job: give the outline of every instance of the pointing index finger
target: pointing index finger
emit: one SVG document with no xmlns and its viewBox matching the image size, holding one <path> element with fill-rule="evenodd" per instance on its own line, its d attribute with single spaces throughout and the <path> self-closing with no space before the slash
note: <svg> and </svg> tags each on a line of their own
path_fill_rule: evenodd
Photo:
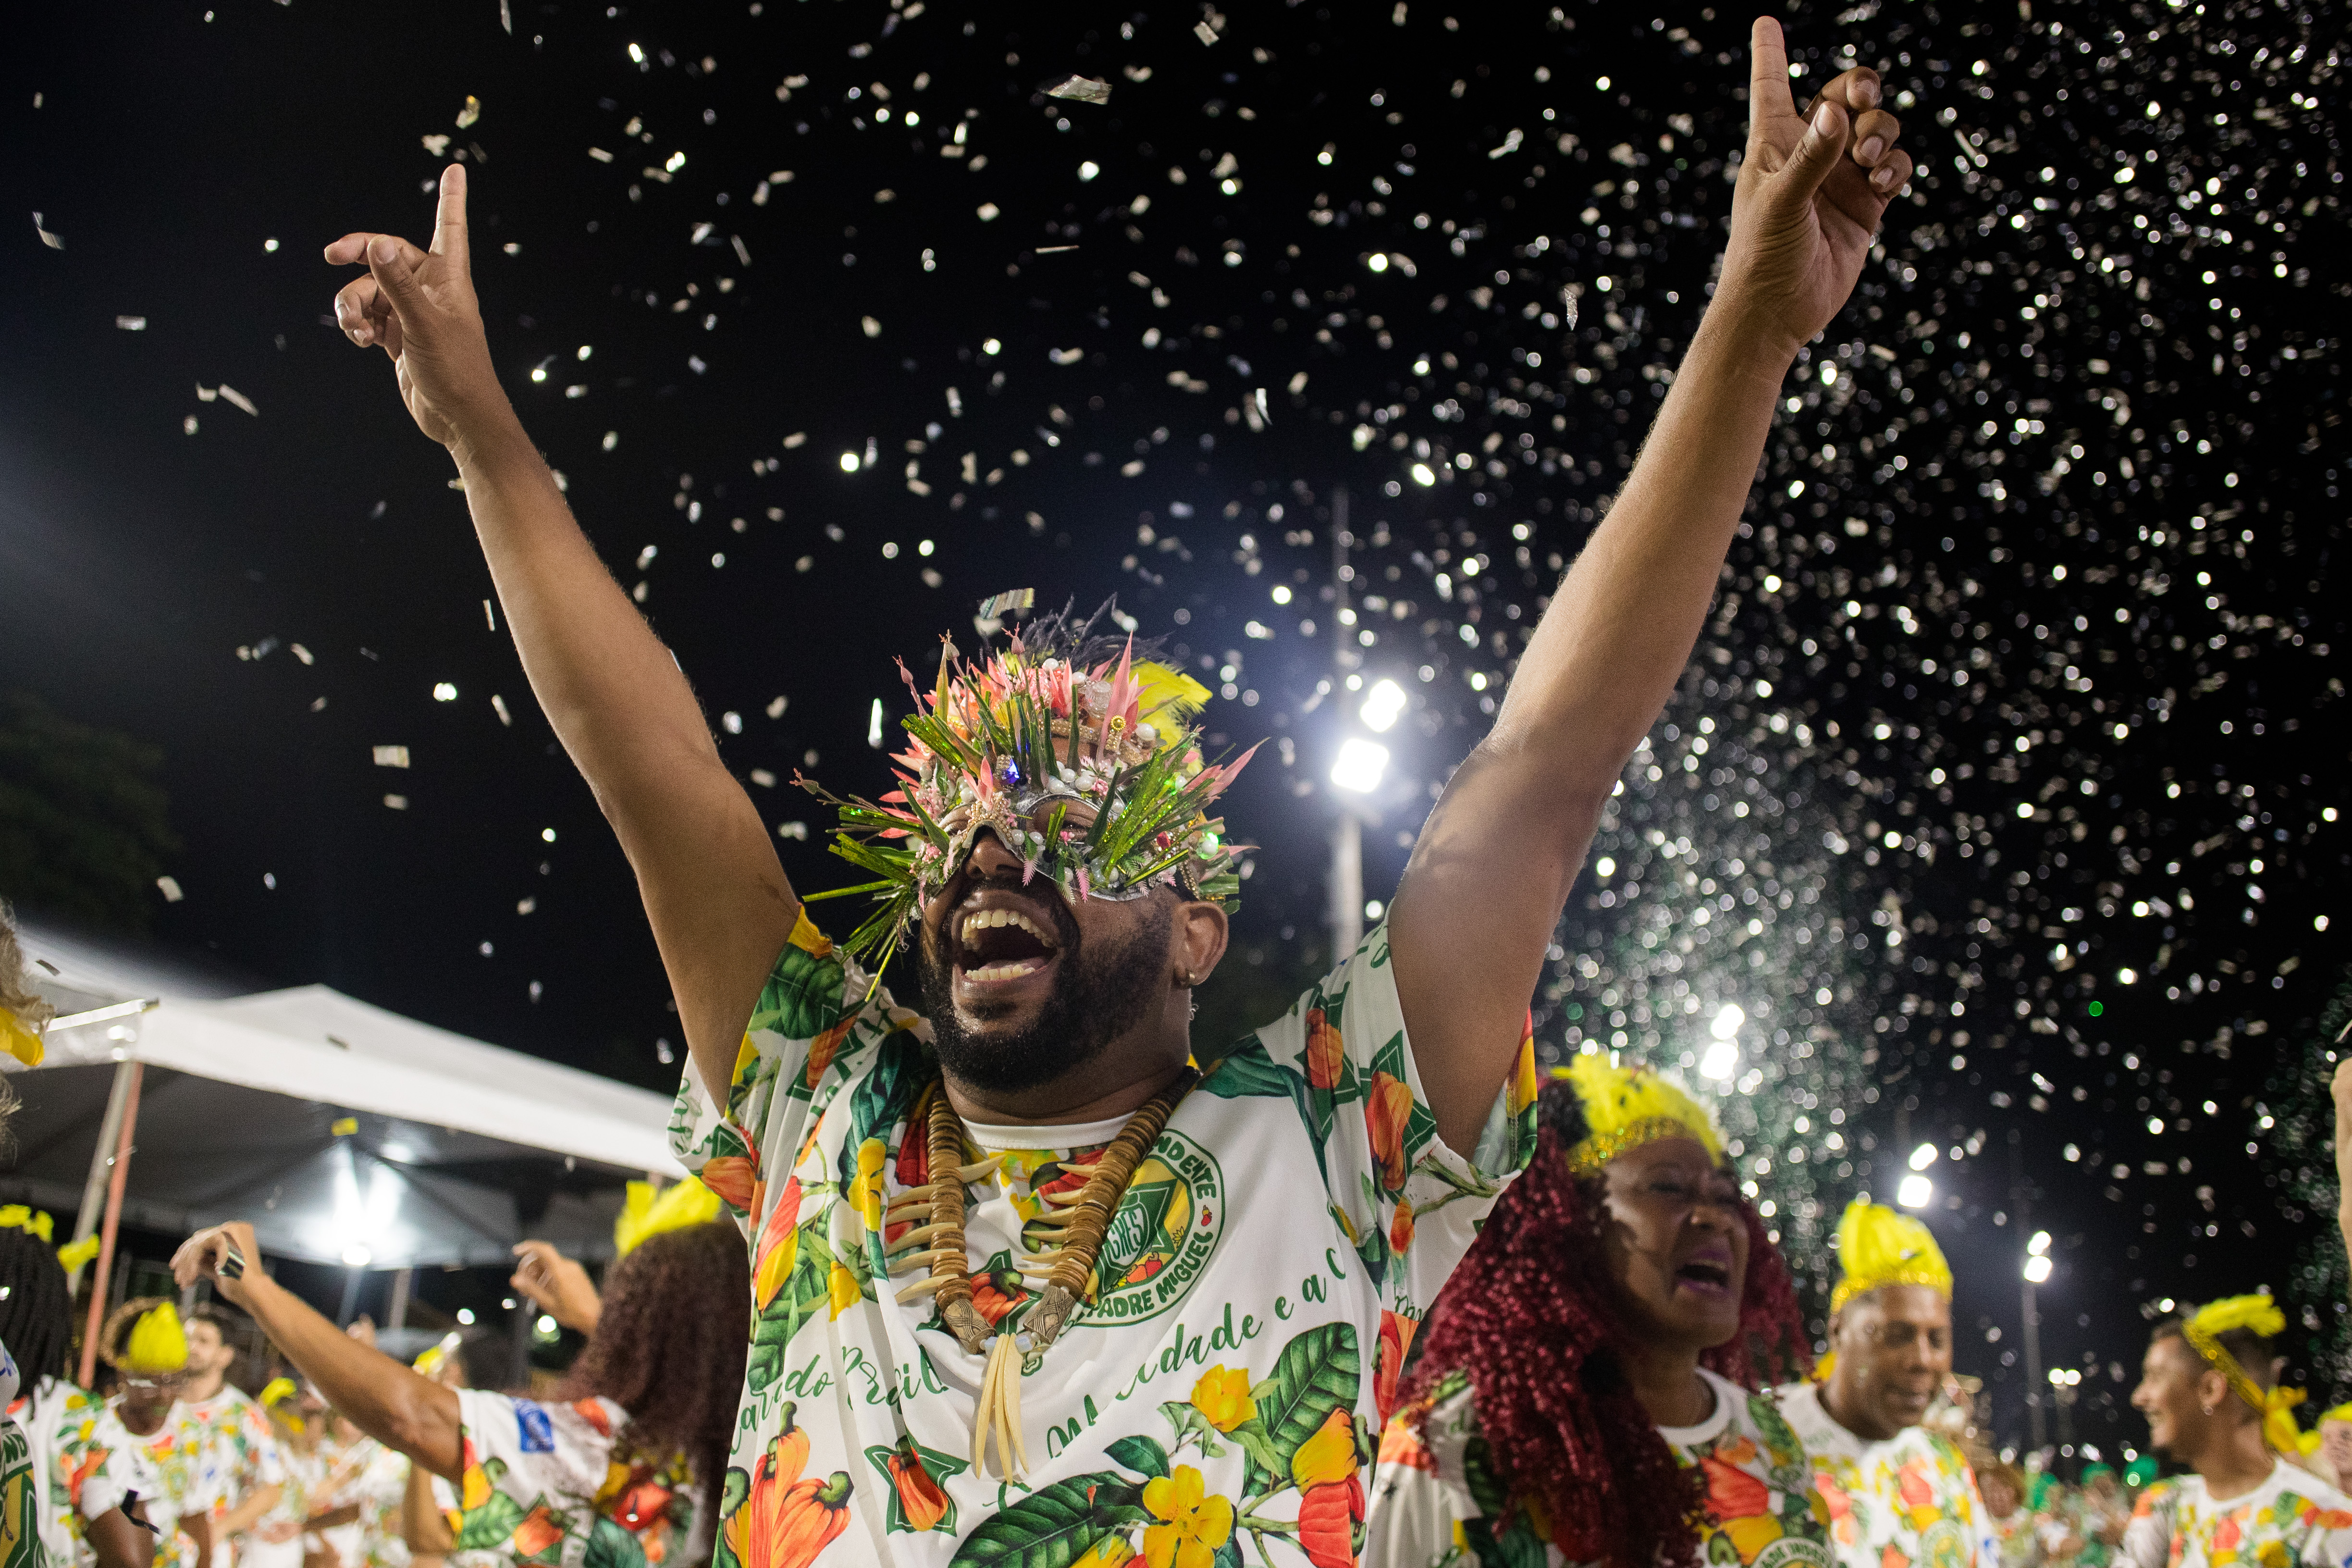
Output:
<svg viewBox="0 0 2352 1568">
<path fill-rule="evenodd" d="M 1784 37 L 1779 22 L 1771 17 L 1757 17 L 1751 30 L 1751 78 L 1750 88 L 1751 130 L 1760 128 L 1768 120 L 1794 115 L 1795 108 L 1789 86 L 1789 70 Z"/>
<path fill-rule="evenodd" d="M 435 233 L 430 248 L 436 254 L 444 256 L 464 268 L 469 261 L 468 230 L 466 209 L 467 184 L 464 166 L 454 163 L 446 168 L 441 177 Z"/>
</svg>

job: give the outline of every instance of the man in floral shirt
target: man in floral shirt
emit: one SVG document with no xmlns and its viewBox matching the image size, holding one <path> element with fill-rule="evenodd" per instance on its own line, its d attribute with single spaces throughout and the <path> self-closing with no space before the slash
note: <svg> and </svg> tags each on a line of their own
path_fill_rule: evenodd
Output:
<svg viewBox="0 0 2352 1568">
<path fill-rule="evenodd" d="M 2294 1441 L 2295 1428 L 2288 1410 L 2299 1392 L 2278 1389 L 2273 1338 L 2285 1329 L 2284 1315 L 2266 1294 L 2218 1300 L 2158 1327 L 2143 1360 L 2143 1377 L 2131 1400 L 2148 1420 L 2150 1447 L 2193 1473 L 2154 1483 L 2141 1491 L 2121 1552 L 2134 1568 L 2346 1568 L 2352 1563 L 2352 1498 L 2282 1457 Z"/>
<path fill-rule="evenodd" d="M 1931 1233 L 1917 1220 L 1885 1206 L 1855 1202 L 1843 1215 L 1837 1232 L 1841 1278 L 1832 1296 L 1831 1352 L 1816 1369 L 1815 1379 L 1781 1390 L 1781 1410 L 1812 1458 L 1817 1488 L 1832 1516 L 1832 1536 L 1843 1568 L 2000 1568 L 2000 1542 L 1965 1457 L 1948 1438 L 1921 1423 L 1952 1370 L 1949 1268 Z"/>
<path fill-rule="evenodd" d="M 675 1124 L 676 1146 L 750 1233 L 757 1318 L 717 1547 L 729 1565 L 1124 1558 L 1198 1568 L 1249 1552 L 1325 1567 L 1352 1559 L 1372 1438 L 1416 1321 L 1529 1145 L 1528 1006 L 1557 920 L 1621 770 L 1686 667 L 1796 353 L 1843 309 L 1909 163 L 1873 71 L 1848 71 L 1801 114 L 1776 23 L 1758 22 L 1752 118 L 1720 279 L 1635 470 L 1538 623 L 1518 644 L 1507 700 L 1424 824 L 1388 919 L 1275 1025 L 1233 1048 L 1189 1037 L 1192 994 L 1223 957 L 1239 868 L 1207 804 L 1237 768 L 1200 755 L 1185 716 L 1206 694 L 1181 673 L 1074 644 L 943 659 L 934 695 L 918 698 L 903 787 L 844 809 L 844 852 L 888 901 L 836 948 L 805 914 L 760 813 L 724 762 L 684 673 L 605 569 L 500 389 L 470 278 L 464 166 L 446 170 L 431 248 L 362 232 L 329 247 L 330 262 L 369 268 L 336 302 L 350 339 L 387 352 L 411 416 L 449 451 L 539 703 L 592 785 L 635 871 L 692 1056 Z M 840 605 L 800 605 L 804 682 L 864 683 L 867 673 L 825 663 L 821 627 Z M 854 961 L 905 948 L 921 1008 L 900 1006 Z M 942 773 L 954 775 L 953 813 L 931 816 Z M 1104 1172 L 1116 1193 L 1078 1201 Z"/>
</svg>

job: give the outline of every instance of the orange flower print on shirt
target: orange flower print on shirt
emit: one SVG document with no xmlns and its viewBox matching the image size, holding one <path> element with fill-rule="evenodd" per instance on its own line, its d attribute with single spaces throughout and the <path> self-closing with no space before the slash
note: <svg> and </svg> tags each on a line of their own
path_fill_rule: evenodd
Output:
<svg viewBox="0 0 2352 1568">
<path fill-rule="evenodd" d="M 1344 1055 L 1344 1044 L 1341 1029 L 1328 1022 L 1322 1008 L 1308 1009 L 1306 1018 L 1307 1077 L 1311 1086 L 1319 1089 L 1334 1089 L 1339 1082 Z"/>
<path fill-rule="evenodd" d="M 1407 1173 L 1404 1142 L 1406 1126 L 1414 1104 L 1412 1089 L 1402 1081 L 1384 1072 L 1374 1072 L 1365 1103 L 1365 1115 L 1373 1153 L 1380 1163 L 1381 1189 L 1391 1194 L 1402 1191 Z"/>
<path fill-rule="evenodd" d="M 1880 1568 L 1909 1568 L 1910 1559 L 1895 1546 L 1890 1543 L 1883 1550 Z"/>
<path fill-rule="evenodd" d="M 1397 1389 L 1403 1363 L 1418 1327 L 1418 1320 L 1402 1317 L 1391 1310 L 1382 1310 L 1375 1379 L 1376 1406 L 1380 1421 L 1386 1423 L 1393 1413 Z"/>
</svg>

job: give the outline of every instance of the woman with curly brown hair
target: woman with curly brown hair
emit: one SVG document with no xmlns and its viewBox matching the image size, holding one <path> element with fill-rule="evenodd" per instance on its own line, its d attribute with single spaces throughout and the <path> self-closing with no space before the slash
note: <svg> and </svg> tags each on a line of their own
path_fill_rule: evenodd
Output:
<svg viewBox="0 0 2352 1568">
<path fill-rule="evenodd" d="M 517 1560 L 596 1562 L 607 1568 L 700 1562 L 712 1553 L 711 1508 L 721 1487 L 748 1340 L 749 1272 L 740 1234 L 723 1223 L 697 1225 L 655 1236 L 620 1259 L 608 1273 L 596 1330 L 558 1396 L 547 1403 L 476 1389 L 453 1390 L 353 1340 L 253 1266 L 260 1252 L 250 1226 L 234 1223 L 201 1231 L 180 1247 L 173 1265 L 184 1287 L 201 1278 L 253 1316 L 278 1348 L 352 1424 L 458 1489 L 454 1548 L 510 1553 Z"/>
<path fill-rule="evenodd" d="M 1789 1274 L 1726 1160 L 1718 1131 L 1685 1091 L 1647 1070 L 1581 1055 L 1539 1095 L 1540 1143 L 1527 1173 L 1506 1194 L 1433 1310 L 1422 1356 L 1384 1436 L 1362 1562 L 1370 1568 L 1419 1568 L 1493 1562 L 1611 1564 L 1614 1568 L 1739 1563 L 1766 1568 L 1828 1568 L 1832 1557 L 1805 1452 L 1762 1389 L 1802 1367 L 1799 1312 Z"/>
</svg>

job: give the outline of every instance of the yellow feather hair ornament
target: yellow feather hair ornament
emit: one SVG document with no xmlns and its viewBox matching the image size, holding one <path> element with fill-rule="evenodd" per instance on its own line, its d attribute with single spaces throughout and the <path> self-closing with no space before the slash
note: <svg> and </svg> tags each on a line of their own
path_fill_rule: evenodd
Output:
<svg viewBox="0 0 2352 1568">
<path fill-rule="evenodd" d="M 614 1226 L 615 1256 L 625 1256 L 656 1235 L 716 1220 L 720 1213 L 720 1199 L 697 1178 L 688 1177 L 658 1191 L 650 1183 L 634 1182 L 627 1184 L 624 1208 Z"/>
<path fill-rule="evenodd" d="M 1832 1295 L 1832 1310 L 1839 1310 L 1854 1298 L 1888 1285 L 1915 1285 L 1928 1288 L 1949 1300 L 1954 1289 L 1951 1270 L 1931 1232 L 1922 1222 L 1894 1208 L 1858 1201 L 1850 1205 L 1840 1221 L 1836 1236 L 1841 1278 Z"/>
<path fill-rule="evenodd" d="M 1686 1138 L 1700 1142 L 1713 1161 L 1724 1158 L 1722 1137 L 1705 1110 L 1679 1085 L 1643 1066 L 1615 1066 L 1599 1052 L 1577 1056 L 1567 1067 L 1554 1069 L 1554 1077 L 1566 1079 L 1574 1089 L 1585 1116 L 1588 1134 L 1567 1155 L 1570 1170 L 1578 1175 L 1591 1175 L 1626 1151 L 1663 1138 Z"/>
<path fill-rule="evenodd" d="M 150 1375 L 180 1372 L 187 1365 L 188 1348 L 182 1322 L 175 1307 L 166 1300 L 142 1315 L 132 1325 L 125 1338 L 119 1363 L 119 1369 L 126 1373 Z"/>
</svg>

